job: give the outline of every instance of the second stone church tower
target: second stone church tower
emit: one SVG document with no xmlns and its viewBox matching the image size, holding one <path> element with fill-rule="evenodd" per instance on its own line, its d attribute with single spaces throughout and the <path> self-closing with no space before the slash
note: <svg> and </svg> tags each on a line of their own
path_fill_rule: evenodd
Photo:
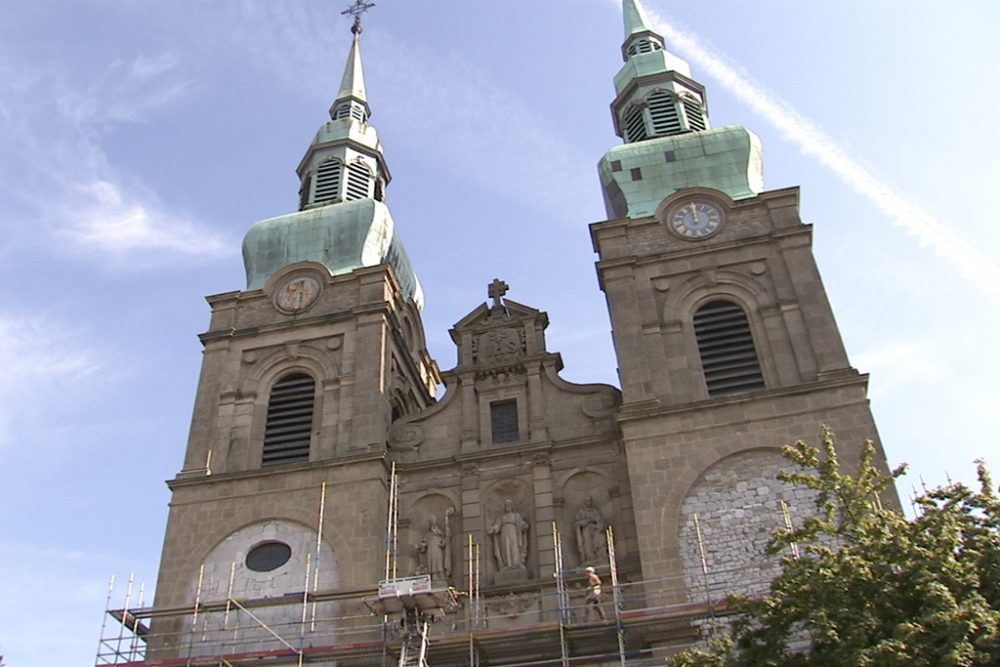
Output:
<svg viewBox="0 0 1000 667">
<path fill-rule="evenodd" d="M 621 387 L 564 381 L 560 354 L 548 348 L 545 312 L 505 297 L 511 288 L 498 279 L 488 286 L 489 302 L 475 305 L 450 330 L 459 361 L 443 373 L 426 351 L 420 312 L 423 294 L 385 200 L 391 178 L 368 104 L 360 56 L 360 21 L 356 19 L 344 77 L 329 113 L 298 166 L 299 211 L 251 225 L 243 243 L 247 288 L 209 297 L 212 310 L 184 465 L 175 477 L 154 608 L 120 616 L 143 620 L 146 664 L 291 664 L 392 665 L 406 639 L 377 600 L 379 583 L 420 576 L 428 589 L 462 591 L 434 632 L 431 665 L 518 664 L 543 659 L 593 665 L 653 659 L 698 638 L 702 620 L 728 592 L 760 591 L 774 570 L 763 550 L 769 532 L 809 502 L 776 480 L 782 445 L 831 425 L 845 444 L 877 437 L 866 397 L 866 379 L 849 364 L 810 249 L 812 231 L 799 217 L 797 189 L 764 190 L 760 141 L 742 126 L 710 127 L 706 91 L 656 31 L 637 0 L 624 0 L 623 66 L 614 79 L 613 124 L 622 140 L 598 164 L 609 219 L 591 225 L 599 286 L 607 298 Z M 581 576 L 589 565 L 609 587 L 602 609 L 620 633 L 593 631 Z"/>
</svg>

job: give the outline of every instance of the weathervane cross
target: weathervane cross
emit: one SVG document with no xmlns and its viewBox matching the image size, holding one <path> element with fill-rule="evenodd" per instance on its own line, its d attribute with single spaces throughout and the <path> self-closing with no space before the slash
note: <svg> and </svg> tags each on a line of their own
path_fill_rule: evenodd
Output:
<svg viewBox="0 0 1000 667">
<path fill-rule="evenodd" d="M 345 10 L 341 12 L 341 15 L 351 15 L 355 18 L 351 30 L 356 36 L 362 32 L 361 23 L 361 15 L 369 9 L 375 6 L 375 3 L 362 0 L 355 0 L 354 4 L 349 7 Z"/>
</svg>

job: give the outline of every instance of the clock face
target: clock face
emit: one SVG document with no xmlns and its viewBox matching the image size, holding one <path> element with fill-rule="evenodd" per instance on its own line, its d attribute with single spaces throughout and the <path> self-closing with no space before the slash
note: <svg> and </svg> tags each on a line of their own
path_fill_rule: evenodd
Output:
<svg viewBox="0 0 1000 667">
<path fill-rule="evenodd" d="M 713 235 L 721 228 L 723 220 L 722 212 L 715 204 L 702 200 L 693 200 L 674 208 L 668 219 L 668 225 L 673 232 L 682 238 L 689 240 L 699 240 Z"/>
<path fill-rule="evenodd" d="M 288 281 L 278 289 L 275 298 L 276 304 L 280 310 L 292 313 L 299 312 L 309 307 L 315 300 L 319 293 L 319 283 L 311 277 L 296 277 Z"/>
</svg>

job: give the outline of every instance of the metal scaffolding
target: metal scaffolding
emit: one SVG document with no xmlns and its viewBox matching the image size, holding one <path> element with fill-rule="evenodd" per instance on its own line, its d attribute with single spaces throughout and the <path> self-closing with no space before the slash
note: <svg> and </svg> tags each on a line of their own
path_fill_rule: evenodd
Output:
<svg viewBox="0 0 1000 667">
<path fill-rule="evenodd" d="M 692 517 L 701 568 L 676 577 L 623 582 L 617 560 L 614 530 L 609 525 L 605 533 L 608 561 L 597 568 L 609 579 L 614 616 L 594 622 L 588 618 L 584 567 L 566 568 L 563 556 L 563 539 L 555 521 L 551 525 L 554 554 L 551 576 L 517 588 L 532 604 L 510 611 L 511 592 L 494 588 L 481 591 L 481 550 L 472 533 L 464 534 L 464 592 L 426 576 L 397 578 L 399 478 L 393 466 L 390 476 L 383 580 L 378 588 L 320 590 L 321 552 L 327 485 L 321 487 L 315 552 L 306 555 L 302 590 L 275 597 L 246 599 L 234 595 L 235 562 L 231 565 L 226 599 L 204 600 L 205 566 L 200 567 L 193 604 L 172 608 L 144 607 L 144 587 L 140 585 L 133 605 L 134 580 L 129 577 L 121 607 L 112 606 L 115 579 L 110 580 L 95 664 L 128 667 L 238 667 L 271 665 L 386 666 L 505 666 L 660 665 L 667 654 L 703 640 L 713 631 L 717 617 L 730 613 L 725 601 L 729 594 L 757 595 L 770 585 L 765 560 L 736 569 L 710 571 L 698 516 Z M 785 525 L 792 523 L 786 506 L 780 508 Z"/>
</svg>

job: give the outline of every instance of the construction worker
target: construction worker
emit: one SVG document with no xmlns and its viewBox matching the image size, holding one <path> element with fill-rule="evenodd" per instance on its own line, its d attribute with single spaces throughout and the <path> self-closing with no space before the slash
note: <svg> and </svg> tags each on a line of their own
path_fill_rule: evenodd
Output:
<svg viewBox="0 0 1000 667">
<path fill-rule="evenodd" d="M 594 567 L 588 566 L 585 570 L 587 576 L 588 586 L 588 594 L 586 600 L 587 618 L 589 619 L 593 610 L 601 620 L 606 620 L 605 612 L 601 606 L 602 598 L 602 582 Z"/>
</svg>

